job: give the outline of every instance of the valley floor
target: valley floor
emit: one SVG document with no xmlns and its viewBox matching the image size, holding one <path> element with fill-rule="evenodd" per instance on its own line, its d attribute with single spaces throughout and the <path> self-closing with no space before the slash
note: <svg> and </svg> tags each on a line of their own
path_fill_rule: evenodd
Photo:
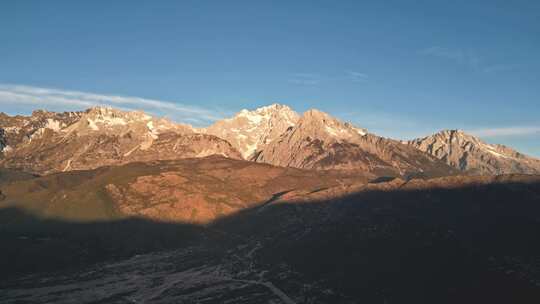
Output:
<svg viewBox="0 0 540 304">
<path fill-rule="evenodd" d="M 318 293 L 311 289 L 309 295 L 304 294 L 309 285 L 302 281 L 300 275 L 283 266 L 268 270 L 256 267 L 252 257 L 254 253 L 259 247 L 255 246 L 242 245 L 223 254 L 203 247 L 191 247 L 184 249 L 138 255 L 128 259 L 114 262 L 101 263 L 74 271 L 70 270 L 58 272 L 34 274 L 3 281 L 0 285 L 0 295 L 3 303 L 175 303 L 281 303 L 285 304 L 304 303 L 306 299 L 313 300 L 318 298 L 328 300 L 341 298 L 328 289 Z"/>
</svg>

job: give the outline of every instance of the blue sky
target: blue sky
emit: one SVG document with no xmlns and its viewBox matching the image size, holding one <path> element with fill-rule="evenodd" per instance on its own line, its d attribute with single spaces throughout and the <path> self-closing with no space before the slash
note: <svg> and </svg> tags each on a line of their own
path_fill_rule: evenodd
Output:
<svg viewBox="0 0 540 304">
<path fill-rule="evenodd" d="M 57 110 L 82 108 L 96 100 L 127 108 L 140 108 L 181 121 L 202 125 L 245 108 L 249 109 L 275 102 L 286 104 L 301 112 L 311 108 L 317 108 L 381 135 L 397 138 L 408 138 L 425 135 L 440 129 L 459 128 L 480 135 L 488 142 L 509 144 L 528 154 L 540 156 L 540 1 L 158 1 L 1 1 L 0 6 L 0 111 L 11 113 L 28 113 L 36 107 Z"/>
</svg>

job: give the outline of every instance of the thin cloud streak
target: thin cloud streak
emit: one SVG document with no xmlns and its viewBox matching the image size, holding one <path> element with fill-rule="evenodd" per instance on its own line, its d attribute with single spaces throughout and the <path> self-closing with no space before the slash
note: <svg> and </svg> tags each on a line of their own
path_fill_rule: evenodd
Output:
<svg viewBox="0 0 540 304">
<path fill-rule="evenodd" d="M 502 63 L 489 64 L 480 56 L 470 49 L 454 48 L 450 48 L 438 46 L 434 46 L 421 50 L 419 53 L 423 55 L 440 58 L 455 62 L 459 64 L 469 66 L 476 70 L 486 73 L 502 73 L 518 69 L 522 66 L 518 64 Z"/>
<path fill-rule="evenodd" d="M 320 75 L 311 73 L 296 73 L 289 76 L 288 82 L 293 84 L 309 86 L 315 86 L 321 83 L 321 79 Z"/>
<path fill-rule="evenodd" d="M 521 65 L 515 64 L 497 64 L 495 65 L 489 66 L 484 68 L 483 71 L 487 73 L 491 73 L 506 72 L 515 70 L 521 68 Z"/>
<path fill-rule="evenodd" d="M 348 71 L 347 74 L 348 77 L 351 81 L 356 82 L 366 82 L 368 78 L 368 76 L 367 74 L 353 71 Z"/>
<path fill-rule="evenodd" d="M 524 136 L 529 135 L 540 134 L 540 126 L 513 126 L 515 127 L 493 128 L 473 130 L 467 131 L 476 136 L 483 137 L 491 137 L 514 136 Z"/>
<path fill-rule="evenodd" d="M 95 106 L 106 105 L 115 107 L 119 107 L 130 110 L 143 110 L 155 115 L 166 114 L 176 120 L 197 122 L 200 124 L 211 122 L 222 118 L 222 115 L 217 114 L 213 111 L 207 109 L 165 101 L 135 97 L 128 96 L 106 95 L 75 91 L 63 90 L 20 85 L 0 84 L 0 104 L 18 104 L 35 105 L 40 107 L 57 106 L 62 106 L 73 107 L 82 109 Z"/>
<path fill-rule="evenodd" d="M 478 68 L 481 62 L 480 57 L 474 52 L 470 50 L 458 49 L 449 48 L 437 46 L 433 46 L 420 51 L 421 54 L 429 56 L 442 58 L 454 61 L 460 64 L 466 65 L 470 66 L 474 68 Z"/>
</svg>

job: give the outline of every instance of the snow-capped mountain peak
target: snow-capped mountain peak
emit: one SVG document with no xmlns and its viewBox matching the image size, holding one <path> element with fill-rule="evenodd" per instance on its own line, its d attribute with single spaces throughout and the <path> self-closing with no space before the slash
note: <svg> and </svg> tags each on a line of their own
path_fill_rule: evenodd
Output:
<svg viewBox="0 0 540 304">
<path fill-rule="evenodd" d="M 71 134 L 74 132 L 79 135 L 83 135 L 96 132 L 121 135 L 131 131 L 137 134 L 148 133 L 151 137 L 155 137 L 161 133 L 171 132 L 184 134 L 194 132 L 193 128 L 188 125 L 179 124 L 172 122 L 167 119 L 154 117 L 141 111 L 124 111 L 108 107 L 98 106 L 89 109 L 83 113 L 81 117 L 77 122 L 62 130 L 65 134 Z"/>
<path fill-rule="evenodd" d="M 297 123 L 299 115 L 288 106 L 277 104 L 261 107 L 251 111 L 245 109 L 239 112 L 232 118 L 222 120 L 215 123 L 209 127 L 200 131 L 217 136 L 225 139 L 241 152 L 244 158 L 249 159 L 258 150 L 263 146 L 281 135 L 286 130 Z"/>
<path fill-rule="evenodd" d="M 33 112 L 31 116 L 10 116 L 0 112 L 0 157 L 5 158 L 4 162 L 11 161 L 18 166 L 30 166 L 26 157 L 31 156 L 42 157 L 46 152 L 36 152 L 36 149 L 53 148 L 57 145 L 70 145 L 71 152 L 64 151 L 58 155 L 50 155 L 54 170 L 70 170 L 74 168 L 84 168 L 93 156 L 97 165 L 102 156 L 112 163 L 127 158 L 132 159 L 162 157 L 168 153 L 169 157 L 179 157 L 176 153 L 181 150 L 184 156 L 200 157 L 206 155 L 223 153 L 236 157 L 283 166 L 289 166 L 302 168 L 353 169 L 376 171 L 402 175 L 408 172 L 453 172 L 459 170 L 484 174 L 527 173 L 540 174 L 540 160 L 526 156 L 506 146 L 489 144 L 461 130 L 445 130 L 425 138 L 400 142 L 379 137 L 349 123 L 342 121 L 316 109 L 307 111 L 300 116 L 287 105 L 273 104 L 252 110 L 243 109 L 231 118 L 219 121 L 207 128 L 195 129 L 189 125 L 178 124 L 167 119 L 154 117 L 140 111 L 126 111 L 100 106 L 80 112 L 68 112 L 58 113 L 39 110 Z M 36 161 L 34 170 L 41 172 L 53 170 L 41 161 Z M 71 158 L 81 154 L 90 157 L 79 160 Z M 111 155 L 103 156 L 104 150 Z"/>
<path fill-rule="evenodd" d="M 380 174 L 398 175 L 423 174 L 435 176 L 453 170 L 445 164 L 413 148 L 392 140 L 376 136 L 347 122 L 343 122 L 319 110 L 309 110 L 303 114 L 295 126 L 287 130 L 277 139 L 268 144 L 257 154 L 256 161 L 281 166 L 285 166 L 309 169 L 331 169 L 358 170 Z"/>
<path fill-rule="evenodd" d="M 299 120 L 298 123 L 302 129 L 307 130 L 316 137 L 328 141 L 337 141 L 348 140 L 350 141 L 359 136 L 363 136 L 367 134 L 367 130 L 356 127 L 350 123 L 341 121 L 320 110 L 312 109 L 305 112 Z"/>
</svg>

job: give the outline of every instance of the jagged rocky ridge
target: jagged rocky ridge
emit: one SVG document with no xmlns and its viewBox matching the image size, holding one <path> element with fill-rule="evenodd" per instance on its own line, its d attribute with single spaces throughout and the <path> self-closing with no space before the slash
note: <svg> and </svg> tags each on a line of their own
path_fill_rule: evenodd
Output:
<svg viewBox="0 0 540 304">
<path fill-rule="evenodd" d="M 264 146 L 278 138 L 290 127 L 295 126 L 300 116 L 288 106 L 276 104 L 259 108 L 253 111 L 243 110 L 231 118 L 218 121 L 212 125 L 205 129 L 201 129 L 201 132 L 214 135 L 229 141 L 234 147 L 240 151 L 245 159 L 250 159 L 259 150 L 263 149 Z"/>
<path fill-rule="evenodd" d="M 310 110 L 303 114 L 296 125 L 289 128 L 278 138 L 259 150 L 254 159 L 259 162 L 264 162 L 279 166 L 286 166 L 310 169 L 334 169 L 359 170 L 372 173 L 376 175 L 409 176 L 413 175 L 436 176 L 452 174 L 454 170 L 437 159 L 415 149 L 402 144 L 400 142 L 380 137 L 369 133 L 348 123 L 344 123 L 319 110 Z"/>
<path fill-rule="evenodd" d="M 433 135 L 409 141 L 408 144 L 420 150 L 436 157 L 444 161 L 449 165 L 462 171 L 474 174 L 489 175 L 494 175 L 514 173 L 540 174 L 540 160 L 525 155 L 503 145 L 494 145 L 488 144 L 475 137 L 460 130 L 445 130 Z"/>
<path fill-rule="evenodd" d="M 500 145 L 490 145 L 460 131 L 443 131 L 432 136 L 407 142 L 402 142 L 381 137 L 345 122 L 340 121 L 321 111 L 311 110 L 301 115 L 284 105 L 273 104 L 253 111 L 243 110 L 231 118 L 218 121 L 207 128 L 194 128 L 189 125 L 174 123 L 166 119 L 152 117 L 142 112 L 127 112 L 105 107 L 97 107 L 81 112 L 70 112 L 58 113 L 43 111 L 34 111 L 31 116 L 9 116 L 0 112 L 0 166 L 41 174 L 73 170 L 96 168 L 102 166 L 123 164 L 136 161 L 150 161 L 219 155 L 236 159 L 243 159 L 275 165 L 307 169 L 360 171 L 374 176 L 428 177 L 450 175 L 466 172 L 471 174 L 540 173 L 540 161 Z"/>
<path fill-rule="evenodd" d="M 138 161 L 145 161 L 201 157 L 218 154 L 231 158 L 241 159 L 241 154 L 226 141 L 215 136 L 195 133 L 191 126 L 173 123 L 165 119 L 154 118 L 142 112 L 126 112 L 104 107 L 95 107 L 84 112 L 66 113 L 35 112 L 29 117 L 18 116 L 11 118 L 3 114 L 0 126 L 5 132 L 6 143 L 0 165 L 4 167 L 45 174 L 62 171 L 90 169 L 108 165 L 115 165 Z"/>
</svg>

